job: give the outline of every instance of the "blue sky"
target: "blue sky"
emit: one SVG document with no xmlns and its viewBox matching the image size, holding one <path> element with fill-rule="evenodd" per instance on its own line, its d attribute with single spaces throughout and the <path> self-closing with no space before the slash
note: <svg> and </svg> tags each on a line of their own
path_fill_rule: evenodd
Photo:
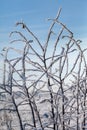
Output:
<svg viewBox="0 0 87 130">
<path fill-rule="evenodd" d="M 4 46 L 8 46 L 9 42 L 10 42 L 9 35 L 11 31 L 16 30 L 16 29 L 14 26 L 17 21 L 19 21 L 23 20 L 28 26 L 38 37 L 43 38 L 43 35 L 45 35 L 45 31 L 49 26 L 47 25 L 51 25 L 45 20 L 48 18 L 54 18 L 56 15 L 59 8 L 60 7 L 62 7 L 62 10 L 60 18 L 63 23 L 67 25 L 74 34 L 77 39 L 79 38 L 83 40 L 85 42 L 83 43 L 86 47 L 87 43 L 86 44 L 87 37 L 86 39 L 87 33 L 87 14 L 86 16 L 87 10 L 87 0 L 0 0 L 0 51 Z"/>
</svg>

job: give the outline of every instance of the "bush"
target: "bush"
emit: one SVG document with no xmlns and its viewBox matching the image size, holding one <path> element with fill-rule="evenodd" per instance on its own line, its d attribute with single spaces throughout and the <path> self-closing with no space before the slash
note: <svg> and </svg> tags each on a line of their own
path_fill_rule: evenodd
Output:
<svg viewBox="0 0 87 130">
<path fill-rule="evenodd" d="M 85 48 L 83 51 L 80 45 L 81 40 L 75 40 L 72 32 L 61 22 L 59 20 L 61 9 L 59 9 L 58 13 L 55 19 L 47 19 L 53 22 L 52 23 L 48 32 L 47 39 L 43 45 L 35 34 L 29 29 L 25 23 L 21 22 L 16 23 L 17 28 L 19 26 L 23 27 L 21 31 L 13 31 L 10 36 L 17 34 L 19 38 L 14 39 L 11 43 L 19 43 L 23 44 L 23 49 L 12 47 L 4 48 L 3 55 L 4 59 L 3 82 L 0 88 L 5 94 L 6 98 L 1 101 L 5 107 L 1 108 L 0 110 L 6 112 L 11 116 L 11 120 L 7 127 L 10 130 L 14 129 L 19 130 L 31 130 L 29 129 L 36 130 L 46 130 L 50 129 L 57 130 L 66 130 L 75 129 L 79 130 L 81 129 L 85 130 L 86 124 L 86 94 L 87 78 L 86 80 L 87 74 L 87 65 L 86 60 L 84 54 L 86 50 Z M 6 125 L 8 121 L 7 119 L 5 125 Z M 26 34 L 26 33 L 28 33 L 28 38 Z M 13 58 L 13 54 L 15 54 Z"/>
</svg>

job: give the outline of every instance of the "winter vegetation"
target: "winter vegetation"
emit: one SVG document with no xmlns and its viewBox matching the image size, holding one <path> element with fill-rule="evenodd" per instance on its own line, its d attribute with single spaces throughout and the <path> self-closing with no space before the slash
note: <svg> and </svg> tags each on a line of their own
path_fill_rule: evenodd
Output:
<svg viewBox="0 0 87 130">
<path fill-rule="evenodd" d="M 38 38 L 27 26 L 24 22 L 17 22 L 16 24 L 17 28 L 16 31 L 11 32 L 10 36 L 12 39 L 10 47 L 5 47 L 1 54 L 3 58 L 3 69 L 2 67 L 3 74 L 3 78 L 1 79 L 0 88 L 0 130 L 87 130 L 87 64 L 85 55 L 86 49 L 81 49 L 81 41 L 75 39 L 73 34 L 59 19 L 61 9 L 59 9 L 58 13 L 55 18 L 51 19 L 51 18 L 47 20 L 50 21 L 50 28 L 49 28 L 46 40 L 45 39 L 43 44 Z M 17 48 L 19 43 L 21 43 L 22 48 Z M 16 43 L 16 48 L 12 46 Z"/>
</svg>

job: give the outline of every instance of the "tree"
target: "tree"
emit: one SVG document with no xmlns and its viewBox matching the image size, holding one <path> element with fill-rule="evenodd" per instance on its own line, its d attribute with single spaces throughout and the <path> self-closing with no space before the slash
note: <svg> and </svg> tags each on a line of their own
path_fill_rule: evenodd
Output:
<svg viewBox="0 0 87 130">
<path fill-rule="evenodd" d="M 10 36 L 17 34 L 20 39 L 15 39 L 10 43 L 20 43 L 24 45 L 22 49 L 18 49 L 14 47 L 5 48 L 3 56 L 4 56 L 3 82 L 0 86 L 0 89 L 6 94 L 6 98 L 2 100 L 6 100 L 6 106 L 0 109 L 0 110 L 8 113 L 8 118 L 11 113 L 11 117 L 10 124 L 6 117 L 7 122 L 7 126 L 9 130 L 16 129 L 25 130 L 29 129 L 36 130 L 45 130 L 49 129 L 58 130 L 81 129 L 86 130 L 86 94 L 87 90 L 86 89 L 87 81 L 86 76 L 87 78 L 87 65 L 85 57 L 85 53 L 86 49 L 82 50 L 80 44 L 81 40 L 75 40 L 72 32 L 61 22 L 59 20 L 61 9 L 59 9 L 58 13 L 55 19 L 47 19 L 52 21 L 51 25 L 48 32 L 47 38 L 45 44 L 42 44 L 36 35 L 29 29 L 25 23 L 21 22 L 16 23 L 17 28 L 19 26 L 23 27 L 21 31 L 15 31 L 11 32 Z M 8 55 L 13 51 L 18 54 L 13 58 Z M 59 47 L 62 43 L 61 52 Z M 49 52 L 49 50 L 51 47 L 53 51 Z M 24 32 L 28 33 L 28 38 Z M 73 62 L 70 61 L 73 56 Z M 53 43 L 51 40 L 53 37 Z"/>
</svg>

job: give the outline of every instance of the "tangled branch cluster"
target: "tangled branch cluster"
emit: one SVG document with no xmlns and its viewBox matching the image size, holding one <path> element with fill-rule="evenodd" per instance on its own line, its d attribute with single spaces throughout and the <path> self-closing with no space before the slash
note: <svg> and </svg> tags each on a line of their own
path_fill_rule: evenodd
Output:
<svg viewBox="0 0 87 130">
<path fill-rule="evenodd" d="M 42 44 L 35 34 L 28 28 L 26 24 L 22 22 L 18 22 L 16 25 L 17 27 L 20 26 L 22 27 L 22 31 L 16 31 L 12 32 L 10 36 L 18 35 L 19 39 L 16 39 L 11 42 L 12 44 L 21 43 L 21 47 L 23 44 L 23 49 L 19 49 L 12 47 L 4 48 L 3 54 L 4 60 L 3 79 L 3 83 L 0 84 L 0 102 L 3 104 L 0 108 L 1 115 L 0 120 L 0 129 L 17 130 L 57 130 L 86 130 L 87 124 L 86 126 L 87 120 L 87 109 L 86 105 L 87 95 L 87 65 L 86 60 L 84 56 L 86 49 L 82 50 L 80 44 L 81 40 L 75 40 L 72 32 L 61 22 L 59 20 L 61 9 L 60 9 L 55 19 L 47 19 L 52 21 L 51 25 L 49 29 L 46 41 Z M 11 50 L 18 54 L 15 58 L 9 57 L 9 54 Z M 24 30 L 28 34 L 28 38 L 23 32 Z M 59 48 L 60 44 L 64 47 Z M 52 36 L 53 40 L 51 41 Z"/>
</svg>

